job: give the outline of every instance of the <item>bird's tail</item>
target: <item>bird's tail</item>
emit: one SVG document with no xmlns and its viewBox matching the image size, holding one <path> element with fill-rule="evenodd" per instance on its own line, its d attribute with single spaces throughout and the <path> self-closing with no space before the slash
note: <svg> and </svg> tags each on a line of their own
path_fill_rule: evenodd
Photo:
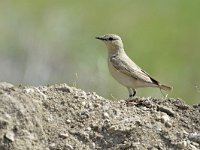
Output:
<svg viewBox="0 0 200 150">
<path fill-rule="evenodd" d="M 160 89 L 167 91 L 171 91 L 173 88 L 169 86 L 162 84 L 160 84 L 158 85 Z"/>
</svg>

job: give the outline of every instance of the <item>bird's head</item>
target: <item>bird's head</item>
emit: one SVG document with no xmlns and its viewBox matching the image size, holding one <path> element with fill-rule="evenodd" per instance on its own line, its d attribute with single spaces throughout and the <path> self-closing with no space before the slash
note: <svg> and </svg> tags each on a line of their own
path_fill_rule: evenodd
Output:
<svg viewBox="0 0 200 150">
<path fill-rule="evenodd" d="M 123 49 L 123 44 L 121 39 L 118 35 L 112 34 L 108 34 L 101 36 L 97 36 L 96 39 L 98 39 L 104 42 L 106 45 L 109 51 L 109 52 L 118 51 Z"/>
</svg>

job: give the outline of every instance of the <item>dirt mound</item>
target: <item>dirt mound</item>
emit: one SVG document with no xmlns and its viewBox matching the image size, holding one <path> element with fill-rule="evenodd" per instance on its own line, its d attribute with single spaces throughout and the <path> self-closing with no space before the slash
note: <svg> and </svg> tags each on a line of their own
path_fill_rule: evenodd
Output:
<svg viewBox="0 0 200 150">
<path fill-rule="evenodd" d="M 150 150 L 177 149 L 184 149 L 191 150 L 200 149 L 200 105 L 190 106 L 186 105 L 181 99 L 167 99 L 165 100 L 153 98 L 135 98 L 134 101 L 128 103 L 123 100 L 119 101 L 112 101 L 103 98 L 94 93 L 86 92 L 64 84 L 50 86 L 30 87 L 16 87 L 8 83 L 0 83 L 0 150 L 23 150 L 27 149 L 34 150 L 57 150 L 62 149 L 66 150 L 95 149 L 109 149 L 113 150 L 120 149 L 132 149 L 141 150 L 146 149 Z"/>
</svg>

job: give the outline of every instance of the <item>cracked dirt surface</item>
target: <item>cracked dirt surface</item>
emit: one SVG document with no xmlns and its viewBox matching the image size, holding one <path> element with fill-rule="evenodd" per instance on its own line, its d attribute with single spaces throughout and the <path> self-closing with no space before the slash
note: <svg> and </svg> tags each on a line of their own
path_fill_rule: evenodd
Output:
<svg viewBox="0 0 200 150">
<path fill-rule="evenodd" d="M 108 100 L 94 93 L 86 92 L 82 90 L 71 87 L 66 84 L 62 84 L 49 86 L 42 86 L 36 87 L 30 86 L 26 87 L 20 86 L 14 86 L 8 83 L 0 83 L 0 150 L 87 150 L 100 149 L 121 150 L 129 149 L 138 150 L 174 150 L 179 149 L 192 150 L 196 150 L 200 149 L 200 103 L 193 106 L 186 105 L 181 99 L 171 99 L 144 98 L 136 97 L 132 102 Z"/>
</svg>

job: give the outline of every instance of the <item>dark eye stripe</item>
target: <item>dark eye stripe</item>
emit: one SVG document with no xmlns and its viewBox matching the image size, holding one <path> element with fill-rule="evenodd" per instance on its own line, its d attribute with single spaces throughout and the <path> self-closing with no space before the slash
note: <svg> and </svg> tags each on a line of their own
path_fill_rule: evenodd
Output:
<svg viewBox="0 0 200 150">
<path fill-rule="evenodd" d="M 112 37 L 110 37 L 105 40 L 107 41 L 111 41 L 118 40 Z"/>
<path fill-rule="evenodd" d="M 115 40 L 111 37 L 110 36 L 108 40 L 110 41 Z"/>
</svg>

